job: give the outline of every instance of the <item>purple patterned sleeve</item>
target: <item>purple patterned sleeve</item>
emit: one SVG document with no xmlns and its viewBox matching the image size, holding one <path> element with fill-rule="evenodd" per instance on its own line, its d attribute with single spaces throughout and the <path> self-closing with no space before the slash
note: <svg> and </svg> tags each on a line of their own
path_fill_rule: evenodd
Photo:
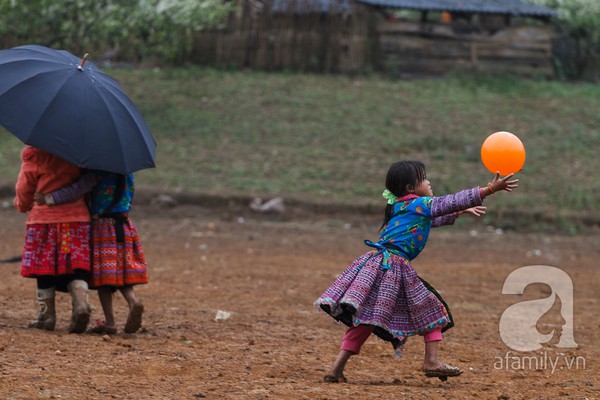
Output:
<svg viewBox="0 0 600 400">
<path fill-rule="evenodd" d="M 482 205 L 482 199 L 480 195 L 479 187 L 474 187 L 474 188 L 463 190 L 456 193 L 438 197 L 434 197 L 431 206 L 431 216 L 434 221 L 437 217 L 444 216 L 476 206 Z"/>
<path fill-rule="evenodd" d="M 55 205 L 56 204 L 62 204 L 73 201 L 81 197 L 91 190 L 96 184 L 96 175 L 92 172 L 88 172 L 80 177 L 79 179 L 70 185 L 58 189 L 46 195 L 51 195 Z"/>
<path fill-rule="evenodd" d="M 432 226 L 430 227 L 434 228 L 446 225 L 453 225 L 457 218 L 456 212 L 451 214 L 449 214 L 437 217 L 432 220 Z"/>
</svg>

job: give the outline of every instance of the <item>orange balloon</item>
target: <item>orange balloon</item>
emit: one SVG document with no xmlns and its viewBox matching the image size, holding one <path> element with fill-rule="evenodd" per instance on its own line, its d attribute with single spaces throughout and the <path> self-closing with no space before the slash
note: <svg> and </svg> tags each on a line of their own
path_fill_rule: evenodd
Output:
<svg viewBox="0 0 600 400">
<path fill-rule="evenodd" d="M 488 170 L 495 174 L 498 170 L 501 175 L 506 175 L 520 171 L 524 164 L 526 156 L 525 148 L 519 137 L 509 132 L 502 131 L 491 134 L 483 143 L 481 149 L 481 158 L 483 163 Z"/>
</svg>

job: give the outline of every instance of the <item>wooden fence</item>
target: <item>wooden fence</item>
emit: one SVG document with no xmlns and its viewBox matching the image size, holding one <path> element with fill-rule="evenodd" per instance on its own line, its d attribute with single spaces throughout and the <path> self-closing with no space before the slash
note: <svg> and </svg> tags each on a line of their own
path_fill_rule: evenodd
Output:
<svg viewBox="0 0 600 400">
<path fill-rule="evenodd" d="M 299 14 L 292 11 L 273 13 L 268 4 L 262 9 L 257 8 L 249 1 L 242 1 L 235 13 L 231 14 L 224 28 L 202 34 L 195 39 L 191 58 L 191 62 L 224 67 L 247 68 L 265 70 L 283 70 L 325 72 L 352 72 L 360 69 L 365 65 L 368 35 L 365 24 L 361 20 L 366 14 L 362 13 L 344 14 L 339 12 Z"/>
<path fill-rule="evenodd" d="M 241 69 L 306 71 L 332 73 L 352 73 L 370 70 L 378 70 L 402 76 L 421 74 L 436 75 L 463 68 L 493 73 L 512 73 L 522 75 L 553 76 L 551 59 L 553 30 L 543 26 L 509 26 L 492 33 L 457 33 L 450 24 L 438 22 L 388 21 L 379 10 L 352 1 L 352 10 L 323 13 L 297 13 L 295 7 L 285 12 L 273 12 L 268 3 L 261 8 L 251 0 L 241 0 L 235 12 L 231 13 L 224 28 L 202 34 L 195 39 L 190 61 L 198 64 Z"/>
<path fill-rule="evenodd" d="M 552 28 L 539 26 L 507 26 L 491 34 L 484 32 L 456 33 L 449 24 L 435 23 L 423 23 L 407 21 L 391 21 L 381 20 L 378 24 L 380 55 L 383 65 L 387 69 L 395 69 L 401 73 L 411 74 L 417 72 L 437 75 L 456 69 L 468 69 L 491 73 L 511 73 L 519 75 L 552 77 L 553 73 L 552 58 L 552 38 L 554 34 Z"/>
</svg>

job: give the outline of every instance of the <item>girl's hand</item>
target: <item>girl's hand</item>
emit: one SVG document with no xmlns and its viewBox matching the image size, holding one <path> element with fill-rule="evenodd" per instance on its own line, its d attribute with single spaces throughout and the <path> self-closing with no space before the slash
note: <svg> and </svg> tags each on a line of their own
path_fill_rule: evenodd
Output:
<svg viewBox="0 0 600 400">
<path fill-rule="evenodd" d="M 491 188 L 494 193 L 501 190 L 512 192 L 512 190 L 518 187 L 519 179 L 508 180 L 513 177 L 514 173 L 506 176 L 500 179 L 500 174 L 498 171 L 491 182 Z"/>
<path fill-rule="evenodd" d="M 45 195 L 41 193 L 37 192 L 35 192 L 34 195 L 34 200 L 37 205 L 44 205 L 46 204 L 45 199 Z"/>
<path fill-rule="evenodd" d="M 476 206 L 461 211 L 460 210 L 459 215 L 466 213 L 471 214 L 478 217 L 482 215 L 486 214 L 487 207 L 483 206 Z"/>
</svg>

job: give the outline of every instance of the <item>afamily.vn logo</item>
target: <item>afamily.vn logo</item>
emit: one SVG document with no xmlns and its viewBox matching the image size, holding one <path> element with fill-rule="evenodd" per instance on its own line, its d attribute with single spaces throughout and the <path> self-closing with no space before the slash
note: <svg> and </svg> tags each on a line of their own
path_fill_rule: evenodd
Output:
<svg viewBox="0 0 600 400">
<path fill-rule="evenodd" d="M 556 355 L 550 354 L 546 351 L 538 353 L 540 354 L 525 356 L 509 351 L 503 356 L 495 356 L 494 369 L 498 370 L 502 369 L 509 370 L 548 370 L 553 374 L 559 370 L 586 370 L 586 359 L 581 356 L 571 356 L 561 353 Z"/>
<path fill-rule="evenodd" d="M 536 326 L 539 319 L 550 310 L 558 296 L 561 305 L 560 312 L 565 322 L 560 332 L 560 340 L 555 346 L 561 348 L 577 348 L 578 346 L 574 339 L 573 302 L 573 284 L 569 275 L 559 268 L 543 265 L 533 265 L 519 268 L 511 273 L 506 279 L 501 294 L 522 294 L 527 286 L 534 283 L 542 283 L 548 285 L 552 291 L 551 295 L 545 298 L 518 302 L 507 308 L 502 315 L 499 322 L 499 331 L 502 341 L 510 348 L 516 351 L 527 352 L 536 351 L 540 349 L 554 337 L 555 330 L 547 334 L 540 333 Z"/>
</svg>

